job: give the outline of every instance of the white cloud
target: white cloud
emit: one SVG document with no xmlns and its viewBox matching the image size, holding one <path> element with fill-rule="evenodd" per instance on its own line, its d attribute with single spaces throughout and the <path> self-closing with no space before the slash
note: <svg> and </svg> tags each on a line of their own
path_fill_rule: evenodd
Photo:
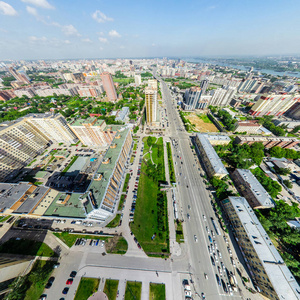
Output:
<svg viewBox="0 0 300 300">
<path fill-rule="evenodd" d="M 55 7 L 49 4 L 47 0 L 20 0 L 23 2 L 31 4 L 36 6 L 39 7 L 47 9 L 55 9 Z"/>
<path fill-rule="evenodd" d="M 34 16 L 38 17 L 38 14 L 36 8 L 28 6 L 26 6 L 26 9 L 28 13 Z"/>
<path fill-rule="evenodd" d="M 92 14 L 92 18 L 98 22 L 98 23 L 102 23 L 110 21 L 113 21 L 113 18 L 108 17 L 103 13 L 99 10 L 97 10 Z"/>
<path fill-rule="evenodd" d="M 107 38 L 100 37 L 98 38 L 101 43 L 107 43 L 108 42 Z"/>
<path fill-rule="evenodd" d="M 99 47 L 100 52 L 101 51 L 105 49 L 103 47 Z"/>
<path fill-rule="evenodd" d="M 5 2 L 1 1 L 0 2 L 0 13 L 4 15 L 12 16 L 16 16 L 18 14 L 16 10 L 9 4 Z"/>
<path fill-rule="evenodd" d="M 98 32 L 99 35 L 104 36 L 104 33 L 102 32 Z"/>
<path fill-rule="evenodd" d="M 70 44 L 72 43 L 68 40 L 65 40 L 64 43 L 66 44 Z"/>
<path fill-rule="evenodd" d="M 2 28 L 0 28 L 0 32 L 5 33 L 9 32 L 8 31 Z"/>
<path fill-rule="evenodd" d="M 44 37 L 39 38 L 35 36 L 30 36 L 29 39 L 31 42 L 44 42 L 48 40 L 46 39 L 48 38 Z"/>
<path fill-rule="evenodd" d="M 125 49 L 125 46 L 121 45 L 120 48 L 121 49 Z"/>
<path fill-rule="evenodd" d="M 66 35 L 69 36 L 80 36 L 80 35 L 77 30 L 74 26 L 70 24 L 71 25 L 65 25 L 61 26 L 60 24 L 56 23 L 54 24 L 53 22 L 54 27 L 55 26 L 61 27 L 62 32 Z"/>
<path fill-rule="evenodd" d="M 110 31 L 109 32 L 109 36 L 114 37 L 121 37 L 121 36 L 116 30 L 112 30 Z"/>
<path fill-rule="evenodd" d="M 152 47 L 155 47 L 157 45 L 154 43 L 153 42 Z"/>
<path fill-rule="evenodd" d="M 85 38 L 81 40 L 82 42 L 87 43 L 92 43 L 92 42 L 89 38 Z"/>
</svg>

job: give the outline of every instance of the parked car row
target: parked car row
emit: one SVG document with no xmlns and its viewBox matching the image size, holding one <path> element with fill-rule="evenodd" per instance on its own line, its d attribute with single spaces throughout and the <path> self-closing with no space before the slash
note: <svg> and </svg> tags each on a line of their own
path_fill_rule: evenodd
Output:
<svg viewBox="0 0 300 300">
<path fill-rule="evenodd" d="M 98 246 L 98 245 L 102 247 L 104 247 L 105 242 L 104 240 L 96 239 L 92 239 L 88 242 L 89 244 L 89 246 Z M 74 246 L 84 246 L 88 240 L 84 238 L 78 238 L 75 243 Z"/>
</svg>

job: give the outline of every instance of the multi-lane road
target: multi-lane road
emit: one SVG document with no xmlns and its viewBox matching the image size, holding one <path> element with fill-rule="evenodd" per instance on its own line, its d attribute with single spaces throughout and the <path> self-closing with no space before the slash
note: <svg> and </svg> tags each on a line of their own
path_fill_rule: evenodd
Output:
<svg viewBox="0 0 300 300">
<path fill-rule="evenodd" d="M 212 217 L 218 225 L 218 222 L 211 204 L 210 194 L 206 188 L 200 175 L 202 171 L 199 163 L 198 158 L 192 148 L 191 136 L 185 130 L 176 108 L 176 104 L 172 98 L 170 91 L 165 82 L 160 79 L 163 96 L 168 116 L 169 126 L 167 130 L 171 139 L 176 141 L 173 147 L 173 157 L 175 170 L 178 184 L 176 190 L 181 206 L 181 214 L 185 222 L 185 239 L 188 244 L 189 269 L 195 290 L 198 294 L 205 293 L 208 299 L 226 299 L 230 294 L 224 292 L 223 287 L 217 284 L 216 274 L 227 284 L 230 281 L 222 269 L 221 277 L 218 271 L 218 267 L 222 268 L 221 261 L 228 270 L 234 272 L 234 269 L 231 263 L 227 244 L 224 239 L 224 232 L 220 229 L 222 235 L 217 235 L 211 220 Z M 214 251 L 218 257 L 217 262 L 214 255 L 210 254 L 208 246 L 214 245 Z M 241 299 L 241 295 L 237 292 L 233 292 L 231 298 Z M 212 265 L 211 256 L 214 260 L 215 266 Z M 219 258 L 216 246 L 221 254 Z M 209 235 L 213 241 L 212 244 L 209 240 Z M 213 231 L 214 238 L 211 231 Z"/>
</svg>

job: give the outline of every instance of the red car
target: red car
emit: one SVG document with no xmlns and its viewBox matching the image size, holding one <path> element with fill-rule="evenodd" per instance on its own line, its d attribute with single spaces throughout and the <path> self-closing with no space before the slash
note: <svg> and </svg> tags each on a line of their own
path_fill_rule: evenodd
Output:
<svg viewBox="0 0 300 300">
<path fill-rule="evenodd" d="M 66 281 L 66 285 L 72 285 L 73 281 L 73 279 L 71 278 Z"/>
</svg>

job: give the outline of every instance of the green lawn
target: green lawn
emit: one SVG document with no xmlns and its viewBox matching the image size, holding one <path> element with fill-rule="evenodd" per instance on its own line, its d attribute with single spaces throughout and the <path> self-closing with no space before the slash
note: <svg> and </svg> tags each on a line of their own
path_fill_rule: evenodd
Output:
<svg viewBox="0 0 300 300">
<path fill-rule="evenodd" d="M 79 284 L 74 300 L 85 300 L 89 298 L 93 293 L 97 292 L 100 281 L 100 279 L 96 278 L 92 278 L 82 277 Z"/>
<path fill-rule="evenodd" d="M 125 179 L 123 188 L 123 192 L 126 192 L 128 184 L 130 177 L 130 173 L 127 173 Z"/>
<path fill-rule="evenodd" d="M 136 151 L 137 147 L 137 143 L 135 143 L 133 147 L 133 151 Z"/>
<path fill-rule="evenodd" d="M 106 225 L 106 227 L 111 228 L 113 228 L 119 226 L 120 221 L 121 217 L 121 214 L 116 214 L 115 218 L 109 223 Z"/>
<path fill-rule="evenodd" d="M 117 295 L 119 280 L 106 279 L 104 289 L 103 291 L 107 296 L 109 300 L 115 300 L 117 296 Z"/>
<path fill-rule="evenodd" d="M 47 245 L 45 243 L 26 239 L 17 240 L 14 238 L 12 238 L 0 246 L 0 253 L 18 254 L 25 255 L 40 256 L 53 257 L 57 257 L 57 254 Z"/>
<path fill-rule="evenodd" d="M 184 238 L 182 224 L 179 220 L 176 223 L 176 240 L 178 243 L 182 243 L 184 242 Z"/>
<path fill-rule="evenodd" d="M 167 147 L 168 161 L 169 172 L 170 180 L 171 183 L 175 183 L 176 181 L 175 173 L 174 168 L 173 160 L 172 155 L 171 144 L 172 143 L 168 142 L 166 144 Z"/>
<path fill-rule="evenodd" d="M 115 236 L 117 237 L 110 238 L 107 240 L 106 247 L 105 246 L 107 253 L 114 254 L 124 254 L 127 252 L 128 246 L 126 239 L 123 238 L 123 237 Z"/>
<path fill-rule="evenodd" d="M 158 180 L 153 180 L 150 176 L 146 175 L 148 171 L 147 168 L 147 164 L 143 161 L 141 169 L 141 173 L 139 182 L 134 220 L 131 224 L 131 228 L 137 239 L 146 253 L 147 255 L 156 256 L 160 256 L 164 254 L 168 255 L 169 251 L 168 236 L 167 202 L 166 197 L 164 193 L 159 194 Z M 157 176 L 162 180 L 165 180 L 164 165 L 163 148 L 158 150 L 158 148 L 152 148 L 152 158 L 155 163 L 161 165 L 162 169 Z M 150 148 L 145 140 L 144 149 L 144 153 L 148 152 Z M 163 203 L 163 206 L 162 210 L 158 202 L 159 198 Z M 160 138 L 159 143 L 162 147 L 162 139 Z M 161 229 L 161 224 L 162 222 L 165 228 Z M 148 157 L 149 158 L 148 163 L 150 160 L 150 153 Z M 155 234 L 155 239 L 151 239 Z"/>
<path fill-rule="evenodd" d="M 165 284 L 162 284 L 150 283 L 150 289 L 149 300 L 164 300 L 166 299 L 165 292 Z"/>
<path fill-rule="evenodd" d="M 206 114 L 201 114 L 197 115 L 197 116 L 206 123 L 212 123 L 212 122 L 208 117 Z"/>
<path fill-rule="evenodd" d="M 78 158 L 78 156 L 74 156 L 68 165 L 62 172 L 62 173 L 66 173 Z"/>
<path fill-rule="evenodd" d="M 2 223 L 9 219 L 10 217 L 10 215 L 6 216 L 2 216 L 0 219 L 0 223 Z"/>
<path fill-rule="evenodd" d="M 142 283 L 140 282 L 127 281 L 125 293 L 125 300 L 139 300 L 141 299 L 141 295 Z"/>
<path fill-rule="evenodd" d="M 125 196 L 123 193 L 123 196 L 122 194 L 119 202 L 118 209 L 119 211 L 122 210 L 125 200 Z"/>
</svg>

